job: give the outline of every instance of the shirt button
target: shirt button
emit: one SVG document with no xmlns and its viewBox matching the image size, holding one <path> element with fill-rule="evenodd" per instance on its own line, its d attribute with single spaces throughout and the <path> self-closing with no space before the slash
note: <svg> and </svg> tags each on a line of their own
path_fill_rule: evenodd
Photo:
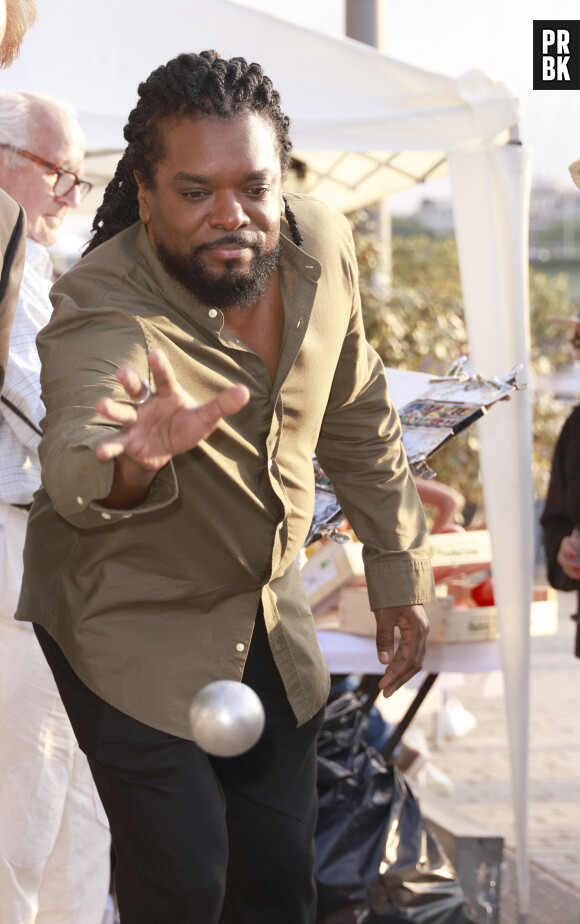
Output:
<svg viewBox="0 0 580 924">
<path fill-rule="evenodd" d="M 245 645 L 242 643 L 237 643 L 236 645 L 236 649 L 238 652 L 242 652 L 245 648 Z"/>
<path fill-rule="evenodd" d="M 218 311 L 214 308 L 213 308 L 208 311 L 208 314 L 211 319 L 212 317 L 212 319 L 217 317 Z"/>
<path fill-rule="evenodd" d="M 102 512 L 101 515 L 102 518 L 108 520 L 109 520 L 112 518 L 111 514 L 110 514 L 106 512 Z"/>
<path fill-rule="evenodd" d="M 76 498 L 77 504 L 82 505 L 83 503 L 83 499 L 81 496 L 77 496 Z"/>
</svg>

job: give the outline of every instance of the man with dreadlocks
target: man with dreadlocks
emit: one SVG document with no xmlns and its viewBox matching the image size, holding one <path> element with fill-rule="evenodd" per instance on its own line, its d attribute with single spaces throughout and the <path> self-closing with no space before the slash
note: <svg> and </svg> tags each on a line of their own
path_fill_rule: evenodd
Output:
<svg viewBox="0 0 580 924">
<path fill-rule="evenodd" d="M 312 860 L 316 812 L 316 739 L 328 690 L 328 676 L 295 560 L 311 524 L 314 492 L 312 458 L 315 449 L 357 534 L 364 543 L 370 602 L 376 614 L 379 659 L 386 668 L 380 686 L 388 696 L 420 668 L 428 626 L 421 603 L 433 597 L 423 514 L 400 441 L 399 420 L 390 403 L 382 363 L 364 340 L 353 245 L 347 221 L 308 197 L 283 197 L 282 182 L 292 148 L 277 94 L 259 66 L 205 52 L 181 55 L 155 71 L 139 88 L 139 101 L 124 130 L 128 145 L 95 219 L 94 234 L 85 256 L 53 289 L 54 315 L 39 339 L 46 418 L 42 443 L 43 485 L 31 511 L 25 555 L 26 570 L 18 617 L 33 620 L 109 817 L 117 860 L 115 875 L 122 924 L 313 924 L 317 912 Z M 209 681 L 242 679 L 260 695 L 266 710 L 266 732 L 254 748 L 236 758 L 211 758 L 192 742 L 187 715 L 192 696 Z M 394 626 L 402 631 L 395 653 Z"/>
</svg>

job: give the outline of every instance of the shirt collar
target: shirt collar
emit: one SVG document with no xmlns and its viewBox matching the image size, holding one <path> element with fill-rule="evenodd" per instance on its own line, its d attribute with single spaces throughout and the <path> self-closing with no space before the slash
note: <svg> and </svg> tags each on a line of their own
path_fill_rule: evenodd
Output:
<svg viewBox="0 0 580 924">
<path fill-rule="evenodd" d="M 146 263 L 163 296 L 173 304 L 181 314 L 185 314 L 208 329 L 219 333 L 223 326 L 224 320 L 221 310 L 203 304 L 181 284 L 166 272 L 149 240 L 145 224 L 140 223 L 136 242 L 137 250 Z M 294 244 L 286 235 L 282 225 L 281 238 L 281 266 L 302 277 L 316 284 L 321 276 L 321 266 L 319 262 Z"/>
<path fill-rule="evenodd" d="M 53 265 L 48 252 L 46 248 L 30 238 L 26 238 L 26 262 L 37 274 L 51 281 L 54 270 Z"/>
</svg>

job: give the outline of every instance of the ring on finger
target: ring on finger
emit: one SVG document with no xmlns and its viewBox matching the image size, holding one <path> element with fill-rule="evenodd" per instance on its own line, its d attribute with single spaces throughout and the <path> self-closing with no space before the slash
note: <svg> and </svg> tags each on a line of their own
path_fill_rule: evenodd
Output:
<svg viewBox="0 0 580 924">
<path fill-rule="evenodd" d="M 143 395 L 139 398 L 133 398 L 133 405 L 143 405 L 150 398 L 151 394 L 151 390 L 149 384 L 146 380 L 142 379 L 141 380 L 142 387 L 144 391 Z"/>
</svg>

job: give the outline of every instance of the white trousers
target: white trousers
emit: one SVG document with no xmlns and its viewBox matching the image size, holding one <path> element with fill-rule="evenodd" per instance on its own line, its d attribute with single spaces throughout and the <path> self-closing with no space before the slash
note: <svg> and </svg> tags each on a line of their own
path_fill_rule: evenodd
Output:
<svg viewBox="0 0 580 924">
<path fill-rule="evenodd" d="M 22 553 L 27 520 L 27 511 L 0 504 L 0 924 L 101 924 L 107 899 L 110 873 L 110 840 L 108 823 L 93 782 L 85 755 L 80 751 L 53 678 L 30 623 L 17 623 L 13 618 L 22 577 Z"/>
</svg>

